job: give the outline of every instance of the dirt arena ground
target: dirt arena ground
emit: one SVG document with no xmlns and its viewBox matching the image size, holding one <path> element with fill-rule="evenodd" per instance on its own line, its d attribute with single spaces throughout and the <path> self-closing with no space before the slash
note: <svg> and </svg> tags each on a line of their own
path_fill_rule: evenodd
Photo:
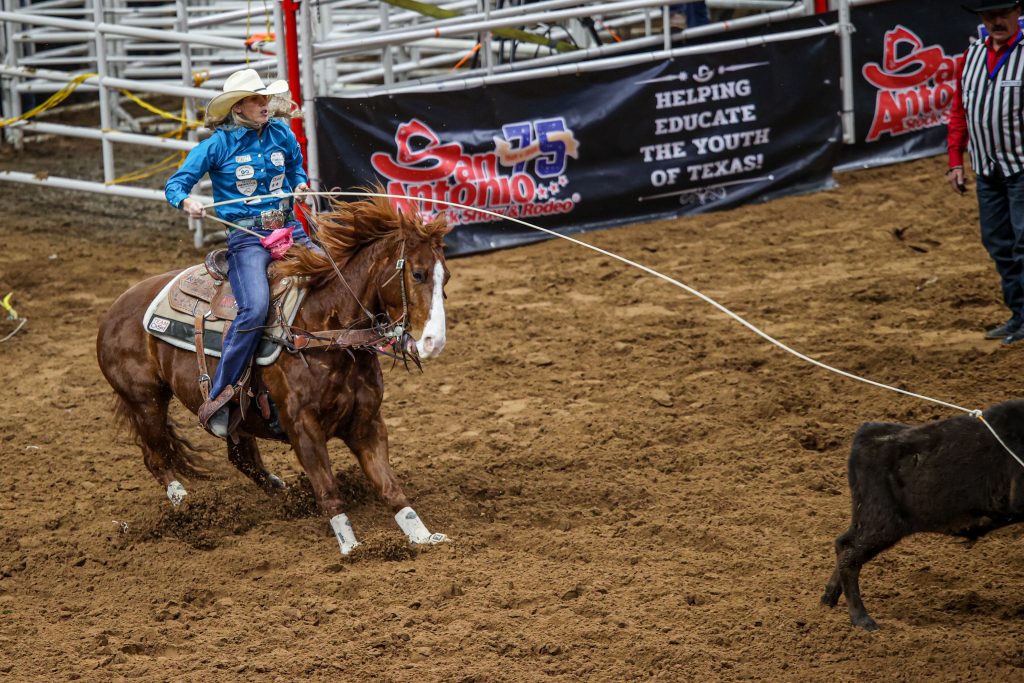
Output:
<svg viewBox="0 0 1024 683">
<path fill-rule="evenodd" d="M 182 218 L 164 205 L 0 183 L 0 287 L 29 323 L 0 350 L 0 680 L 347 681 L 1024 680 L 1024 554 L 1019 529 L 1002 530 L 972 545 L 938 535 L 911 537 L 866 567 L 862 582 L 865 600 L 884 630 L 871 634 L 850 628 L 844 603 L 830 612 L 818 600 L 833 565 L 833 540 L 849 522 L 846 459 L 851 435 L 863 420 L 927 421 L 956 413 L 828 373 L 784 354 L 711 307 L 654 278 L 562 241 L 450 261 L 448 350 L 420 374 L 389 371 L 386 405 L 394 464 L 429 527 L 453 538 L 451 544 L 413 553 L 340 442 L 331 451 L 351 498 L 349 513 L 366 547 L 343 560 L 325 522 L 310 511 L 297 461 L 283 446 L 267 444 L 263 457 L 294 489 L 281 499 L 268 499 L 218 455 L 218 478 L 189 484 L 190 505 L 174 513 L 129 438 L 111 423 L 111 391 L 95 365 L 96 321 L 120 292 L 141 278 L 198 261 Z M 977 238 L 975 201 L 947 191 L 939 158 L 839 176 L 838 189 L 712 215 L 592 233 L 583 239 L 660 270 L 707 293 L 793 347 L 843 369 L 972 408 L 1019 396 L 1023 350 L 982 340 L 981 330 L 1004 319 L 993 269 Z M 95 149 L 54 141 L 23 155 L 0 151 L 0 168 L 95 176 Z M 185 432 L 207 447 L 219 445 L 189 421 Z"/>
</svg>

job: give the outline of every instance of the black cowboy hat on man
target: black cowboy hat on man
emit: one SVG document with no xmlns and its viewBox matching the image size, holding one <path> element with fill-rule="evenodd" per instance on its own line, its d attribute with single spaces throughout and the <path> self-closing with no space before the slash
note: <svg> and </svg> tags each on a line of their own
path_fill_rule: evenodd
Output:
<svg viewBox="0 0 1024 683">
<path fill-rule="evenodd" d="M 968 4 L 962 4 L 961 7 L 968 12 L 979 14 L 1011 9 L 1020 6 L 1022 0 L 977 0 Z"/>
</svg>

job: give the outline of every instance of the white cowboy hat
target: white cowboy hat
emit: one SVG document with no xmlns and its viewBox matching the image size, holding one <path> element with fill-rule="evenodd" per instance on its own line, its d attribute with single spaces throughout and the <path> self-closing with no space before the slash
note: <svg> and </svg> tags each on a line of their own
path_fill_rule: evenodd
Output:
<svg viewBox="0 0 1024 683">
<path fill-rule="evenodd" d="M 255 69 L 244 69 L 230 75 L 225 81 L 223 87 L 223 92 L 212 99 L 207 106 L 207 118 L 218 118 L 227 115 L 233 105 L 240 100 L 253 95 L 259 95 L 270 96 L 285 93 L 290 89 L 287 82 L 283 80 L 277 80 L 269 85 L 265 85 Z"/>
</svg>

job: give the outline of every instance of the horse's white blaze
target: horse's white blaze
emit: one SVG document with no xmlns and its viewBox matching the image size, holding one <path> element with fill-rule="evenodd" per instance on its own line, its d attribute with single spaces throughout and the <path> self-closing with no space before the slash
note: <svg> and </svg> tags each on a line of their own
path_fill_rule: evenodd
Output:
<svg viewBox="0 0 1024 683">
<path fill-rule="evenodd" d="M 395 516 L 395 520 L 400 528 L 406 535 L 410 542 L 414 544 L 435 544 L 444 542 L 448 540 L 446 535 L 439 533 L 431 534 L 417 514 L 412 508 L 407 506 L 399 511 Z"/>
<path fill-rule="evenodd" d="M 444 270 L 442 264 L 438 261 L 434 264 L 433 281 L 433 291 L 430 312 L 420 337 L 416 344 L 418 353 L 421 358 L 432 358 L 438 356 L 443 351 L 446 341 L 446 323 L 443 294 Z"/>
<path fill-rule="evenodd" d="M 330 524 L 334 532 L 339 543 L 340 548 L 342 555 L 348 555 L 356 547 L 360 545 L 355 536 L 351 522 L 345 513 L 341 513 L 331 518 Z"/>
<path fill-rule="evenodd" d="M 178 507 L 185 497 L 188 495 L 186 490 L 180 482 L 175 479 L 168 484 L 166 491 L 167 496 L 173 506 Z"/>
</svg>

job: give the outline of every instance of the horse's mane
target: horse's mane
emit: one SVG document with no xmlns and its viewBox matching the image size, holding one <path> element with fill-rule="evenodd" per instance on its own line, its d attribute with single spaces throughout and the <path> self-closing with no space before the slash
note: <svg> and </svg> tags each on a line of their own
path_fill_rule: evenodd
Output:
<svg viewBox="0 0 1024 683">
<path fill-rule="evenodd" d="M 442 213 L 425 223 L 416 213 L 406 213 L 396 209 L 386 197 L 373 197 L 357 202 L 345 202 L 331 198 L 331 210 L 318 215 L 315 239 L 331 256 L 340 267 L 365 246 L 383 242 L 391 238 L 396 240 L 409 239 L 429 241 L 436 248 L 441 249 L 444 235 L 451 231 Z M 305 276 L 317 281 L 334 273 L 333 266 L 327 257 L 309 249 L 297 247 L 289 251 L 287 256 L 276 264 L 276 274 L 284 276 Z M 373 188 L 380 193 L 382 188 Z"/>
</svg>

